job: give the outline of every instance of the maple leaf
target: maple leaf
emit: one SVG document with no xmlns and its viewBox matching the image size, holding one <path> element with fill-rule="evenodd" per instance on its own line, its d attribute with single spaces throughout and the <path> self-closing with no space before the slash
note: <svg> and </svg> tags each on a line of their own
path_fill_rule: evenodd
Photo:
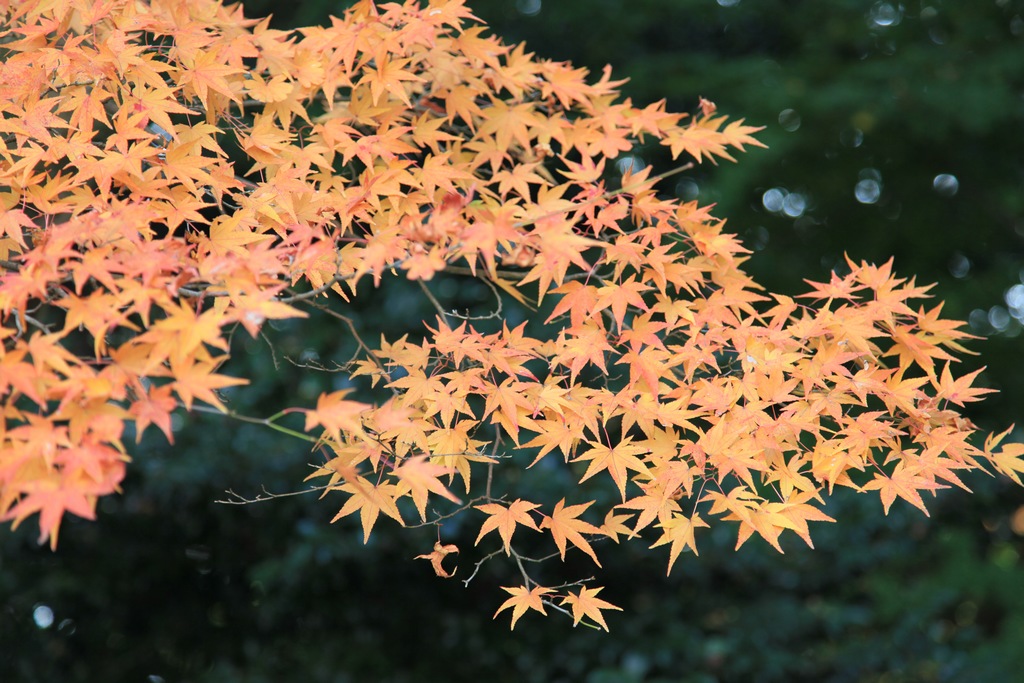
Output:
<svg viewBox="0 0 1024 683">
<path fill-rule="evenodd" d="M 70 512 L 85 519 L 95 519 L 95 496 L 91 496 L 76 487 L 54 481 L 46 482 L 50 485 L 44 485 L 45 480 L 41 480 L 34 490 L 25 492 L 24 496 L 0 518 L 4 521 L 12 521 L 12 529 L 16 527 L 29 516 L 36 513 L 40 515 L 39 521 L 40 533 L 38 541 L 41 545 L 49 539 L 52 551 L 56 549 L 61 522 L 65 512 Z"/>
<path fill-rule="evenodd" d="M 180 76 L 179 85 L 188 84 L 199 98 L 205 109 L 210 109 L 209 98 L 209 91 L 212 90 L 223 95 L 229 99 L 238 101 L 239 97 L 226 77 L 242 74 L 242 69 L 223 63 L 221 56 L 212 51 L 197 50 L 191 67 L 185 67 Z"/>
<path fill-rule="evenodd" d="M 607 338 L 606 333 L 600 325 L 593 321 L 586 321 L 582 327 L 571 330 L 572 336 L 566 333 L 559 340 L 560 351 L 552 357 L 552 362 L 568 367 L 570 371 L 570 382 L 575 383 L 577 375 L 589 364 L 593 364 L 607 374 L 605 354 L 614 350 Z"/>
<path fill-rule="evenodd" d="M 9 209 L 0 214 L 0 236 L 6 236 L 16 244 L 23 250 L 28 248 L 24 238 L 24 229 L 32 228 L 35 225 L 21 209 Z"/>
<path fill-rule="evenodd" d="M 525 448 L 540 447 L 539 453 L 527 467 L 532 467 L 540 461 L 550 452 L 558 448 L 567 459 L 579 441 L 583 439 L 583 426 L 577 422 L 560 419 L 546 420 L 536 420 L 531 424 L 530 429 L 538 432 L 538 436 L 523 445 Z"/>
<path fill-rule="evenodd" d="M 493 135 L 499 148 L 508 150 L 513 139 L 525 148 L 530 148 L 532 137 L 529 129 L 543 124 L 541 118 L 535 111 L 536 104 L 529 102 L 518 104 L 511 106 L 503 100 L 495 100 L 488 110 L 486 118 L 478 130 L 480 136 Z"/>
<path fill-rule="evenodd" d="M 623 515 L 618 515 L 614 514 L 614 510 L 609 510 L 600 528 L 603 533 L 617 544 L 619 543 L 618 536 L 623 535 L 628 537 L 632 537 L 633 533 L 625 524 L 632 516 L 631 514 Z"/>
<path fill-rule="evenodd" d="M 908 465 L 906 461 L 901 460 L 897 465 L 892 474 L 876 473 L 873 479 L 863 486 L 863 490 L 878 490 L 883 504 L 885 513 L 888 514 L 890 508 L 895 499 L 899 497 L 909 502 L 928 516 L 928 511 L 920 495 L 920 490 L 929 490 L 933 491 L 945 487 L 936 483 L 933 477 L 922 474 L 920 468 Z"/>
<path fill-rule="evenodd" d="M 542 302 L 545 294 L 549 291 L 552 281 L 557 286 L 563 286 L 569 265 L 575 265 L 585 271 L 590 269 L 590 264 L 582 257 L 582 252 L 588 248 L 605 246 L 603 242 L 578 235 L 573 228 L 573 224 L 565 219 L 559 220 L 556 216 L 537 219 L 530 244 L 536 244 L 537 255 L 534 260 L 534 265 L 521 282 L 525 284 L 536 280 L 539 284 L 538 303 Z"/>
<path fill-rule="evenodd" d="M 707 528 L 709 525 L 701 519 L 699 515 L 695 513 L 691 518 L 681 514 L 673 514 L 671 518 L 656 525 L 662 529 L 662 535 L 650 548 L 658 547 L 662 545 L 671 544 L 670 553 L 666 575 L 670 574 L 672 567 L 678 556 L 684 549 L 689 548 L 694 554 L 698 556 L 694 534 L 694 529 L 702 527 Z"/>
<path fill-rule="evenodd" d="M 600 587 L 591 589 L 584 586 L 576 593 L 570 592 L 562 600 L 562 605 L 571 605 L 575 627 L 584 617 L 588 617 L 601 626 L 605 631 L 609 631 L 601 610 L 622 610 L 620 608 L 595 596 L 604 588 Z"/>
<path fill-rule="evenodd" d="M 227 408 L 223 404 L 215 392 L 219 389 L 248 384 L 247 379 L 230 377 L 214 372 L 218 367 L 216 363 L 194 360 L 190 358 L 180 360 L 172 359 L 170 365 L 171 373 L 174 377 L 173 388 L 181 399 L 187 409 L 191 409 L 195 398 L 203 401 L 215 407 L 222 412 L 227 412 Z"/>
<path fill-rule="evenodd" d="M 435 493 L 459 505 L 462 501 L 449 491 L 438 479 L 442 475 L 450 474 L 453 470 L 447 467 L 430 462 L 427 456 L 416 456 L 406 460 L 391 472 L 400 480 L 404 488 L 408 486 L 422 521 L 426 521 L 425 508 L 429 492 Z"/>
<path fill-rule="evenodd" d="M 506 587 L 501 588 L 513 596 L 505 601 L 495 613 L 494 617 L 509 608 L 513 609 L 510 630 L 513 630 L 518 620 L 527 610 L 532 609 L 546 615 L 543 602 L 543 596 L 552 592 L 550 589 L 539 586 L 529 589 L 525 586 L 515 587 Z"/>
<path fill-rule="evenodd" d="M 452 473 L 449 478 L 449 485 L 456 472 L 461 476 L 467 493 L 470 491 L 472 471 L 471 466 L 473 462 L 482 462 L 493 463 L 494 459 L 488 456 L 477 454 L 477 450 L 487 444 L 469 437 L 469 432 L 475 428 L 477 422 L 472 420 L 461 420 L 453 429 L 437 429 L 428 436 L 428 442 L 432 455 L 432 461 L 437 462 L 446 467 Z"/>
<path fill-rule="evenodd" d="M 975 388 L 971 386 L 979 374 L 984 371 L 984 367 L 954 380 L 950 372 L 950 364 L 947 362 L 942 371 L 937 387 L 937 397 L 948 400 L 962 407 L 967 402 L 978 401 L 983 394 L 994 393 L 994 389 Z"/>
<path fill-rule="evenodd" d="M 551 516 L 545 516 L 540 523 L 540 529 L 549 529 L 560 552 L 563 562 L 568 541 L 591 557 L 597 566 L 601 566 L 592 548 L 583 535 L 585 533 L 600 535 L 604 534 L 601 529 L 578 518 L 594 501 L 583 504 L 564 507 L 564 498 L 556 504 Z"/>
<path fill-rule="evenodd" d="M 474 545 L 478 545 L 481 539 L 491 531 L 498 530 L 503 542 L 504 549 L 507 555 L 511 554 L 510 542 L 517 525 L 521 524 L 540 532 L 540 530 L 528 512 L 536 508 L 540 505 L 518 499 L 508 506 L 496 503 L 490 504 L 478 505 L 474 507 L 489 515 L 483 524 Z"/>
<path fill-rule="evenodd" d="M 705 158 L 712 160 L 716 156 L 735 161 L 726 150 L 727 146 L 732 146 L 742 150 L 744 145 L 765 146 L 750 135 L 763 128 L 743 125 L 743 119 L 732 122 L 720 129 L 726 118 L 706 115 L 692 121 L 689 127 L 673 130 L 661 143 L 670 146 L 673 159 L 685 151 L 699 161 Z"/>
<path fill-rule="evenodd" d="M 318 425 L 323 427 L 327 435 L 336 443 L 342 443 L 342 432 L 351 433 L 359 433 L 363 432 L 362 415 L 371 407 L 364 403 L 344 399 L 352 391 L 346 389 L 319 396 L 316 409 L 306 411 L 306 417 L 305 430 L 308 431 Z"/>
<path fill-rule="evenodd" d="M 131 404 L 129 411 L 135 419 L 136 425 L 136 440 L 141 442 L 142 434 L 150 424 L 154 424 L 163 432 L 169 443 L 174 443 L 171 419 L 171 414 L 177 407 L 177 403 L 171 395 L 173 385 L 165 385 L 160 387 L 152 386 L 137 400 Z"/>
<path fill-rule="evenodd" d="M 991 436 L 986 439 L 984 451 L 985 456 L 994 464 L 997 470 L 1007 476 L 1020 485 L 1021 481 L 1018 473 L 1024 473 L 1024 444 L 1014 443 L 1003 445 L 998 452 L 994 451 L 1000 445 L 1004 438 L 1013 430 L 1012 426 L 1000 434 Z"/>
<path fill-rule="evenodd" d="M 619 329 L 622 329 L 627 309 L 631 306 L 647 311 L 647 306 L 642 296 L 642 292 L 649 290 L 648 286 L 636 281 L 635 276 L 631 276 L 622 283 L 605 285 L 597 289 L 596 300 L 593 311 L 598 312 L 609 307 L 613 310 L 613 317 L 617 324 Z"/>
<path fill-rule="evenodd" d="M 530 406 L 519 387 L 521 383 L 512 378 L 508 378 L 498 386 L 492 387 L 491 391 L 487 393 L 485 409 L 485 416 L 490 415 L 492 422 L 502 425 L 517 443 L 518 441 L 519 427 L 530 410 Z"/>
<path fill-rule="evenodd" d="M 616 508 L 624 508 L 640 512 L 634 527 L 629 533 L 630 537 L 634 536 L 656 520 L 669 520 L 677 513 L 681 512 L 680 506 L 663 487 L 655 487 L 645 487 L 644 494 L 617 505 Z"/>
<path fill-rule="evenodd" d="M 817 508 L 805 502 L 816 496 L 816 491 L 809 491 L 794 495 L 784 502 L 771 502 L 764 506 L 764 510 L 778 527 L 789 529 L 797 533 L 809 547 L 813 548 L 807 521 L 818 521 L 835 522 L 835 520 Z"/>
<path fill-rule="evenodd" d="M 442 565 L 444 558 L 451 554 L 458 554 L 459 551 L 457 546 L 453 544 L 442 545 L 440 542 L 435 542 L 432 553 L 419 555 L 413 559 L 426 559 L 430 561 L 436 575 L 442 578 L 452 578 L 457 570 L 457 567 L 450 572 L 446 571 Z"/>
<path fill-rule="evenodd" d="M 403 82 L 422 82 L 423 78 L 403 68 L 409 64 L 409 59 L 394 59 L 386 55 L 379 55 L 376 60 L 376 67 L 373 71 L 365 70 L 362 78 L 356 85 L 369 84 L 373 103 L 378 103 L 386 91 L 400 100 L 407 106 L 411 106 L 411 102 Z"/>
<path fill-rule="evenodd" d="M 244 256 L 247 254 L 246 246 L 258 244 L 273 239 L 273 235 L 261 234 L 253 230 L 251 225 L 245 225 L 244 217 L 240 212 L 228 217 L 220 216 L 212 222 L 209 231 L 209 242 L 215 249 L 215 254 L 219 251 L 227 251 Z"/>
<path fill-rule="evenodd" d="M 585 320 L 593 317 L 596 312 L 595 308 L 598 300 L 598 290 L 594 287 L 575 280 L 566 283 L 551 291 L 562 295 L 559 299 L 546 322 L 550 323 L 565 313 L 570 313 L 571 327 L 575 329 L 580 327 Z"/>
<path fill-rule="evenodd" d="M 756 531 L 778 551 L 783 552 L 777 538 L 789 524 L 780 525 L 764 507 L 764 500 L 755 492 L 743 486 L 737 486 L 725 494 L 718 492 L 711 492 L 702 500 L 710 500 L 714 501 L 710 511 L 714 514 L 725 514 L 725 519 L 740 522 L 736 549 L 740 548 L 752 534 Z"/>
<path fill-rule="evenodd" d="M 355 512 L 359 512 L 365 544 L 368 540 L 380 512 L 383 512 L 403 526 L 405 526 L 395 501 L 400 494 L 397 485 L 391 484 L 383 484 L 375 485 L 362 476 L 358 476 L 331 490 L 341 490 L 351 495 L 332 519 L 332 523 Z"/>
<path fill-rule="evenodd" d="M 586 441 L 591 445 L 590 449 L 576 457 L 573 462 L 589 461 L 590 464 L 579 482 L 585 481 L 603 470 L 607 471 L 617 486 L 624 502 L 627 470 L 632 470 L 645 475 L 649 472 L 647 467 L 637 455 L 645 452 L 644 448 L 632 443 L 632 437 L 628 436 L 613 447 L 608 447 L 599 442 Z"/>
</svg>

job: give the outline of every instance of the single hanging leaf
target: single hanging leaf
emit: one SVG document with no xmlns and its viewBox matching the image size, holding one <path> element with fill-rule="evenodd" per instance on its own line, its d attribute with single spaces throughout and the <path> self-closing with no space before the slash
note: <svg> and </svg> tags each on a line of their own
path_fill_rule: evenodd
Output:
<svg viewBox="0 0 1024 683">
<path fill-rule="evenodd" d="M 457 570 L 456 566 L 451 572 L 447 572 L 442 565 L 444 558 L 451 554 L 459 554 L 458 546 L 451 544 L 443 545 L 439 542 L 436 542 L 431 553 L 416 556 L 414 559 L 426 559 L 430 561 L 436 575 L 442 578 L 452 578 Z"/>
</svg>

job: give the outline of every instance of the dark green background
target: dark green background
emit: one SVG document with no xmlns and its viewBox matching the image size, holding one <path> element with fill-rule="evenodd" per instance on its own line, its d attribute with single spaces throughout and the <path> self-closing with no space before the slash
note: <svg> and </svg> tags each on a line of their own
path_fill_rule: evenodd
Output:
<svg viewBox="0 0 1024 683">
<path fill-rule="evenodd" d="M 301 497 L 246 507 L 217 505 L 222 491 L 291 490 L 305 473 L 309 454 L 302 444 L 245 424 L 197 415 L 182 420 L 174 448 L 155 438 L 142 441 L 122 496 L 101 501 L 99 522 L 66 521 L 57 553 L 35 546 L 33 528 L 0 531 L 0 681 L 477 681 L 1011 681 L 1024 669 L 1024 542 L 1010 520 L 1024 503 L 1024 490 L 981 475 L 968 478 L 975 495 L 947 490 L 931 506 L 931 519 L 898 502 L 885 518 L 876 497 L 836 496 L 828 511 L 841 522 L 816 528 L 814 552 L 790 541 L 783 556 L 756 540 L 734 554 L 735 530 L 726 524 L 701 537 L 701 557 L 681 556 L 671 577 L 664 578 L 664 554 L 627 547 L 604 553 L 606 597 L 627 610 L 609 615 L 611 635 L 571 627 L 565 618 L 526 616 L 510 635 L 507 617 L 490 620 L 508 578 L 499 567 L 483 572 L 469 587 L 435 578 L 426 563 L 410 561 L 433 542 L 432 530 L 398 532 L 385 520 L 365 548 L 354 520 L 328 526 L 335 505 Z M 825 278 L 844 255 L 879 262 L 895 255 L 897 271 L 936 284 L 948 315 L 970 319 L 980 355 L 964 369 L 987 364 L 982 382 L 1003 392 L 970 413 L 979 426 L 1003 429 L 1021 414 L 1024 392 L 1020 315 L 1024 315 L 1024 4 L 1015 1 L 903 2 L 746 0 L 724 7 L 712 0 L 479 0 L 469 4 L 508 41 L 526 40 L 534 53 L 599 69 L 610 62 L 637 104 L 667 97 L 671 109 L 693 111 L 699 95 L 715 101 L 722 112 L 766 127 L 760 138 L 770 146 L 718 168 L 703 167 L 663 190 L 711 202 L 755 252 L 748 267 L 768 288 L 792 294 L 804 291 L 803 278 Z M 248 414 L 269 415 L 283 402 L 306 404 L 339 376 L 311 376 L 286 363 L 276 370 L 265 342 L 238 342 L 236 372 L 258 378 L 251 388 L 232 394 L 233 405 Z M 279 325 L 269 331 L 278 356 L 341 362 L 352 353 L 346 331 L 325 317 L 314 326 Z M 351 313 L 371 340 L 382 330 L 395 335 L 430 310 L 392 283 Z M 305 1 L 282 8 L 267 0 L 249 3 L 251 16 L 274 11 L 280 27 L 320 21 L 338 4 Z M 773 187 L 790 193 L 790 212 L 799 216 L 767 211 L 763 197 Z M 878 201 L 862 204 L 854 195 L 858 181 L 877 182 Z M 645 162 L 667 169 L 669 161 L 655 148 L 636 151 Z M 939 173 L 957 177 L 955 195 L 933 185 Z M 48 629 L 33 620 L 46 606 L 54 616 Z"/>
</svg>

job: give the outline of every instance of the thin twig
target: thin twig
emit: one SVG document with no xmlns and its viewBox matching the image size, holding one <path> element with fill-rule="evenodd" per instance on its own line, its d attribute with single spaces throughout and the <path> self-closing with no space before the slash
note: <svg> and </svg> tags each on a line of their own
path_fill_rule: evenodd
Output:
<svg viewBox="0 0 1024 683">
<path fill-rule="evenodd" d="M 213 501 L 220 504 L 235 505 L 243 505 L 269 501 L 279 498 L 296 496 L 328 490 L 337 487 L 333 484 L 329 484 L 310 488 L 305 490 L 280 493 L 273 493 L 268 491 L 264 485 L 261 486 L 263 493 L 259 494 L 252 498 L 247 498 L 235 492 L 231 489 L 226 490 L 224 493 L 233 498 Z"/>
<path fill-rule="evenodd" d="M 462 581 L 465 587 L 468 587 L 470 582 L 475 578 L 483 564 L 501 552 L 503 551 L 500 548 L 485 556 L 475 563 L 474 569 L 471 575 Z"/>
<path fill-rule="evenodd" d="M 437 312 L 446 325 L 448 324 L 448 315 L 444 310 L 438 300 L 434 296 L 433 294 L 426 285 L 423 280 L 417 280 L 417 284 L 434 307 Z"/>
<path fill-rule="evenodd" d="M 279 412 L 268 418 L 259 418 L 248 416 L 229 410 L 223 410 L 212 407 L 197 405 L 192 405 L 191 411 L 226 416 L 239 421 L 264 426 L 279 432 L 314 444 L 319 443 L 320 439 L 311 435 L 281 426 L 276 420 L 294 410 L 288 409 Z"/>
</svg>

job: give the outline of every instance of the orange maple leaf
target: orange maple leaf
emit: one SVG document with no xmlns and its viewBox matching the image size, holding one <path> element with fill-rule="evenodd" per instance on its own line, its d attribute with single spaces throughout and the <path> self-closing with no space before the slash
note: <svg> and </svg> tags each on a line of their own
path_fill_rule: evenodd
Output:
<svg viewBox="0 0 1024 683">
<path fill-rule="evenodd" d="M 946 486 L 938 484 L 933 477 L 923 473 L 920 467 L 908 466 L 906 461 L 901 460 L 897 465 L 892 474 L 876 473 L 873 479 L 862 487 L 865 490 L 878 490 L 883 504 L 885 513 L 888 514 L 890 508 L 895 499 L 899 497 L 909 502 L 928 516 L 928 511 L 919 492 L 925 490 L 935 491 Z"/>
<path fill-rule="evenodd" d="M 609 630 L 601 610 L 617 610 L 621 612 L 621 608 L 601 599 L 595 596 L 604 588 L 600 587 L 591 589 L 584 586 L 577 593 L 569 592 L 567 596 L 562 599 L 562 605 L 571 605 L 574 621 L 574 626 L 579 624 L 584 617 L 589 617 L 606 631 Z"/>
<path fill-rule="evenodd" d="M 526 586 L 514 587 L 506 587 L 501 588 L 513 596 L 504 602 L 495 613 L 494 617 L 509 608 L 513 609 L 510 630 L 514 629 L 517 622 L 527 610 L 532 609 L 546 615 L 543 602 L 543 595 L 553 592 L 549 589 L 538 585 L 529 590 Z"/>
<path fill-rule="evenodd" d="M 595 553 L 583 534 L 603 535 L 602 529 L 577 518 L 595 502 L 593 501 L 583 504 L 566 507 L 564 498 L 556 504 L 551 516 L 546 516 L 541 520 L 540 529 L 549 529 L 560 552 L 560 556 L 564 560 L 568 541 L 590 556 L 597 565 L 601 566 Z"/>
<path fill-rule="evenodd" d="M 326 434 L 336 443 L 342 443 L 342 432 L 353 433 L 363 433 L 362 415 L 372 407 L 362 402 L 350 401 L 344 398 L 352 391 L 345 389 L 328 394 L 323 394 L 318 398 L 316 409 L 306 411 L 306 418 L 305 429 L 308 433 L 315 426 L 322 426 Z"/>
<path fill-rule="evenodd" d="M 380 512 L 384 513 L 404 526 L 401 516 L 395 501 L 400 494 L 397 485 L 391 484 L 383 484 L 375 485 L 362 476 L 358 476 L 331 490 L 340 490 L 351 494 L 337 514 L 331 519 L 332 523 L 357 511 L 359 512 L 365 543 L 367 542 Z"/>
<path fill-rule="evenodd" d="M 671 518 L 656 525 L 662 529 L 662 536 L 649 548 L 653 548 L 667 544 L 671 544 L 670 553 L 666 575 L 670 574 L 672 567 L 678 556 L 684 549 L 689 548 L 694 554 L 698 555 L 694 534 L 695 529 L 702 527 L 707 528 L 709 525 L 701 519 L 699 515 L 695 513 L 691 518 L 681 514 L 673 514 Z"/>
<path fill-rule="evenodd" d="M 510 542 L 517 525 L 521 524 L 540 532 L 540 530 L 528 512 L 540 506 L 521 499 L 517 500 L 508 506 L 500 504 L 487 504 L 474 506 L 489 515 L 483 524 L 474 545 L 478 545 L 481 539 L 488 533 L 497 529 L 502 539 L 504 549 L 507 555 L 511 554 Z"/>
<path fill-rule="evenodd" d="M 950 372 L 950 363 L 946 362 L 937 385 L 937 398 L 948 400 L 961 407 L 967 402 L 978 401 L 984 394 L 996 392 L 992 389 L 978 388 L 972 387 L 973 382 L 981 372 L 985 370 L 984 367 L 954 380 Z"/>
<path fill-rule="evenodd" d="M 1019 485 L 1022 483 L 1018 473 L 1024 473 L 1024 444 L 1014 443 L 1003 445 L 998 452 L 994 451 L 1000 445 L 1004 438 L 1013 430 L 1013 425 L 998 435 L 991 435 L 985 441 L 984 454 L 995 466 L 998 471 L 1009 477 Z"/>
<path fill-rule="evenodd" d="M 573 462 L 589 461 L 590 465 L 579 481 L 585 481 L 603 470 L 607 471 L 617 486 L 624 502 L 627 471 L 632 470 L 646 475 L 648 471 L 647 467 L 637 455 L 645 452 L 644 448 L 632 443 L 632 437 L 628 436 L 613 447 L 606 446 L 599 442 L 586 441 L 591 445 L 590 449 L 576 457 Z"/>
<path fill-rule="evenodd" d="M 415 456 L 406 460 L 391 472 L 402 482 L 399 490 L 407 487 L 410 491 L 422 521 L 426 521 L 425 508 L 429 492 L 435 493 L 459 505 L 462 501 L 449 491 L 439 480 L 440 476 L 452 474 L 454 469 L 430 462 L 429 456 Z"/>
</svg>

